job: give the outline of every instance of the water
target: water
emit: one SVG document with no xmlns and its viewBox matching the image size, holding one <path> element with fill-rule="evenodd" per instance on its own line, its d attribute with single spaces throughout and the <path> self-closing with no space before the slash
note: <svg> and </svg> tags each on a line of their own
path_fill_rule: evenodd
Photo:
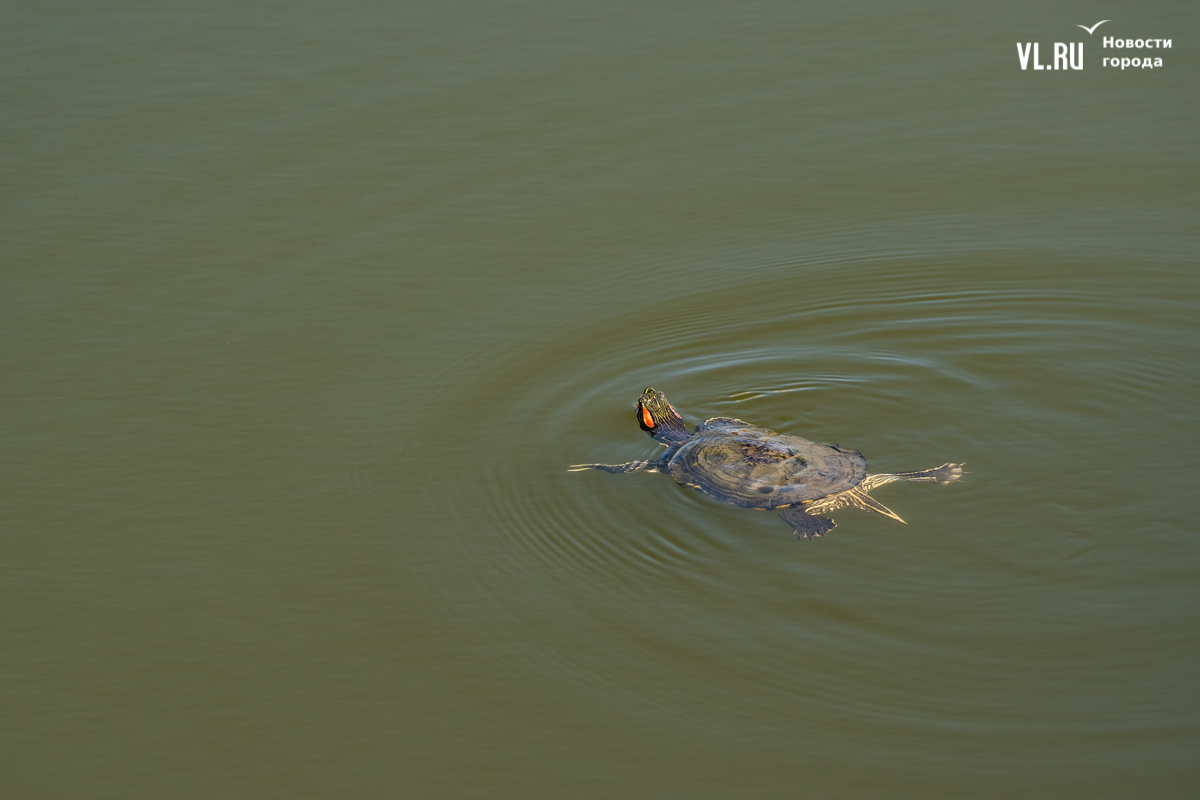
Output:
<svg viewBox="0 0 1200 800">
<path fill-rule="evenodd" d="M 1195 474 L 1200 352 L 1194 15 L 1180 2 L 1125 13 L 1087 38 L 1094 8 L 1026 3 L 973 12 L 938 2 L 811 9 L 785 4 L 292 4 L 286 7 L 116 4 L 17 8 L 3 30 L 3 251 L 0 524 L 0 775 L 16 797 L 835 797 L 1189 796 L 1199 776 L 1200 716 Z M 660 451 L 634 424 L 631 405 L 647 384 L 665 391 L 691 424 L 718 414 L 862 450 L 876 472 L 967 462 L 957 485 L 892 484 L 874 493 L 908 525 L 846 509 L 826 539 L 798 543 L 777 515 L 723 505 L 654 474 L 567 473 L 572 462 L 628 462 Z M 1086 69 L 1074 74 L 1021 73 L 1016 41 L 1086 41 Z M 1173 37 L 1163 70 L 1102 69 L 1107 35 Z"/>
</svg>

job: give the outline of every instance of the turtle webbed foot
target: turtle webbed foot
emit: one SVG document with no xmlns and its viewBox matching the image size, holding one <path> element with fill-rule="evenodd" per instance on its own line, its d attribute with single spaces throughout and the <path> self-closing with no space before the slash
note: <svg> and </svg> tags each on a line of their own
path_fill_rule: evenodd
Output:
<svg viewBox="0 0 1200 800">
<path fill-rule="evenodd" d="M 926 471 L 924 480 L 932 480 L 943 485 L 951 483 L 958 480 L 963 474 L 962 464 L 948 463 L 937 468 Z"/>
<path fill-rule="evenodd" d="M 794 506 L 781 510 L 780 517 L 792 527 L 797 537 L 805 539 L 822 536 L 835 527 L 834 521 L 827 518 L 808 514 L 802 507 Z"/>
</svg>

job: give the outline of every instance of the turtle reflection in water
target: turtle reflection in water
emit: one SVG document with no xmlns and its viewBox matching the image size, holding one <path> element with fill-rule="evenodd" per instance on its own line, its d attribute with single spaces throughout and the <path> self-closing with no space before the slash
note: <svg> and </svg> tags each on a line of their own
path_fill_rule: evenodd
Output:
<svg viewBox="0 0 1200 800">
<path fill-rule="evenodd" d="M 667 472 L 680 484 L 693 487 L 718 500 L 755 509 L 781 509 L 781 517 L 802 537 L 822 536 L 836 524 L 821 515 L 851 506 L 904 522 L 899 516 L 869 496 L 871 490 L 894 481 L 918 481 L 945 484 L 958 480 L 962 473 L 961 464 L 949 463 L 935 469 L 916 472 L 867 474 L 867 461 L 859 452 L 772 431 L 728 417 L 709 418 L 690 433 L 681 417 L 662 393 L 648 387 L 636 404 L 637 422 L 660 444 L 669 449 L 656 461 L 635 461 L 620 465 L 584 464 L 571 466 L 570 472 L 593 469 L 616 473 L 633 472 Z"/>
</svg>

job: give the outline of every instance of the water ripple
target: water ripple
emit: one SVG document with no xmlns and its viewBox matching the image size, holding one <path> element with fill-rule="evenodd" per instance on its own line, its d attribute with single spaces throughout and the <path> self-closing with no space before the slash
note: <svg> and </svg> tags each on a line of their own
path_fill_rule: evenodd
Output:
<svg viewBox="0 0 1200 800">
<path fill-rule="evenodd" d="M 701 720 L 736 705 L 740 681 L 818 714 L 830 712 L 885 724 L 956 730 L 974 725 L 1016 725 L 993 695 L 971 707 L 915 707 L 898 687 L 849 679 L 883 657 L 961 684 L 963 652 L 978 676 L 1006 685 L 1018 664 L 991 649 L 977 625 L 993 602 L 1012 602 L 1020 586 L 1030 595 L 1049 592 L 1039 575 L 1072 585 L 1080 559 L 1118 544 L 1102 520 L 1147 509 L 1170 483 L 1149 453 L 1142 475 L 1120 468 L 1138 453 L 1113 453 L 1096 435 L 1110 425 L 1137 426 L 1140 406 L 1162 395 L 1200 349 L 1186 299 L 1171 295 L 1172 276 L 1148 270 L 1126 296 L 1048 277 L 1043 263 L 1006 267 L 1004 281 L 961 269 L 954 254 L 848 253 L 803 262 L 739 265 L 730 274 L 758 276 L 691 288 L 656 306 L 584 323 L 563 321 L 516 341 L 490 342 L 444 370 L 422 391 L 475 409 L 460 425 L 465 475 L 431 475 L 422 492 L 426 502 L 450 509 L 461 535 L 437 544 L 440 560 L 474 569 L 487 607 L 467 610 L 431 581 L 427 592 L 445 606 L 450 627 L 480 614 L 508 622 L 497 629 L 534 625 L 556 629 L 558 646 L 530 649 L 530 668 L 600 683 Z M 910 526 L 845 511 L 825 541 L 796 543 L 777 515 L 736 509 L 677 486 L 666 475 L 567 473 L 569 463 L 652 459 L 661 450 L 633 424 L 632 403 L 647 384 L 663 389 L 690 422 L 729 413 L 771 428 L 862 449 L 877 470 L 933 467 L 948 460 L 967 461 L 970 478 L 952 487 L 899 487 L 879 490 Z M 936 620 L 899 617 L 896 609 L 933 593 L 948 604 Z M 1098 718 L 1082 714 L 1039 731 L 1092 724 Z M 1044 533 L 1040 544 L 1009 545 L 1028 531 Z M 1053 636 L 1065 618 L 1060 614 L 1036 636 Z M 452 446 L 426 434 L 420 448 Z M 1116 474 L 1137 485 L 1116 494 Z M 1063 685 L 1056 677 L 1040 684 L 1046 692 Z"/>
</svg>

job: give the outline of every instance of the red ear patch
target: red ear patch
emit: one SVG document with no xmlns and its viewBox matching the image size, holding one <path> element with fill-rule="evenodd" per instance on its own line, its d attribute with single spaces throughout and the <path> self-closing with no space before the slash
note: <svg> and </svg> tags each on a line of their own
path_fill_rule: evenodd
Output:
<svg viewBox="0 0 1200 800">
<path fill-rule="evenodd" d="M 647 428 L 655 428 L 655 423 L 648 409 L 643 405 L 641 408 L 642 416 L 644 423 Z"/>
<path fill-rule="evenodd" d="M 667 404 L 676 418 L 678 419 L 682 419 L 681 417 L 671 404 L 667 400 Z"/>
</svg>

